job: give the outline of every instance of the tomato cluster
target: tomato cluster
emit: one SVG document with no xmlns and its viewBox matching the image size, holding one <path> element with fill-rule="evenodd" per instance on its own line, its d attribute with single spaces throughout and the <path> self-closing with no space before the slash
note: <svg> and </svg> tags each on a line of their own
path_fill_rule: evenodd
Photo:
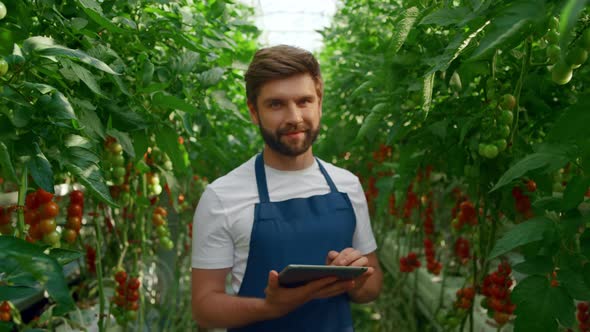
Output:
<svg viewBox="0 0 590 332">
<path fill-rule="evenodd" d="M 462 264 L 466 264 L 469 260 L 471 258 L 470 249 L 470 241 L 462 237 L 458 237 L 455 242 L 454 247 L 454 252 L 455 254 L 459 259 Z"/>
<path fill-rule="evenodd" d="M 460 289 L 456 292 L 456 296 L 457 298 L 454 304 L 455 307 L 460 309 L 464 309 L 466 310 L 470 309 L 473 303 L 473 300 L 475 296 L 475 289 L 472 287 L 466 287 Z"/>
<path fill-rule="evenodd" d="M 500 152 L 503 152 L 507 147 L 507 139 L 511 132 L 511 128 L 513 124 L 513 111 L 516 106 L 516 98 L 510 94 L 505 94 L 497 105 L 495 106 L 496 103 L 491 103 L 489 110 L 489 115 L 482 119 L 482 125 L 484 129 L 478 148 L 478 152 L 480 156 L 490 159 L 496 158 Z"/>
<path fill-rule="evenodd" d="M 451 212 L 453 217 L 451 224 L 454 229 L 458 231 L 462 229 L 464 225 L 468 224 L 469 225 L 476 226 L 478 223 L 476 210 L 472 202 L 465 200 L 461 202 L 458 201 L 456 205 Z"/>
<path fill-rule="evenodd" d="M 431 239 L 429 238 L 425 238 L 423 242 L 424 243 L 424 247 L 427 264 L 427 267 L 428 271 L 435 275 L 439 275 L 442 269 L 442 264 L 438 261 L 436 260 L 435 256 L 435 252 L 434 245 Z"/>
<path fill-rule="evenodd" d="M 580 302 L 577 306 L 577 314 L 578 326 L 580 330 L 580 332 L 590 332 L 590 303 L 588 302 Z"/>
<path fill-rule="evenodd" d="M 7 301 L 3 301 L 0 305 L 0 321 L 7 322 L 11 321 L 12 317 L 11 312 L 11 307 L 9 303 Z"/>
<path fill-rule="evenodd" d="M 81 227 L 82 223 L 82 219 L 84 207 L 84 193 L 78 190 L 75 190 L 70 193 L 70 203 L 68 207 L 67 214 L 67 221 L 65 226 L 65 230 L 63 234 L 64 239 L 69 243 L 74 243 L 79 234 Z"/>
<path fill-rule="evenodd" d="M 408 272 L 406 273 L 413 272 L 417 267 L 418 269 L 421 265 L 420 261 L 417 258 L 417 254 L 414 252 L 409 252 L 407 256 L 403 257 L 400 258 L 400 271 L 403 272 Z"/>
<path fill-rule="evenodd" d="M 12 212 L 16 209 L 15 205 L 10 207 L 4 208 L 5 207 L 0 207 L 0 234 L 11 234 L 12 232 L 12 226 L 11 222 Z"/>
<path fill-rule="evenodd" d="M 407 222 L 412 215 L 413 210 L 417 208 L 419 205 L 419 199 L 417 195 L 413 190 L 413 184 L 409 184 L 406 194 L 406 200 L 404 204 L 403 211 L 403 217 L 406 221 Z"/>
<path fill-rule="evenodd" d="M 28 231 L 27 240 L 30 242 L 35 242 L 41 239 L 46 243 L 51 245 L 55 245 L 60 241 L 60 236 L 56 229 L 57 226 L 55 218 L 59 213 L 59 207 L 57 203 L 53 201 L 54 195 L 40 188 L 34 192 L 27 194 L 25 202 L 25 211 L 24 216 L 26 224 L 31 225 Z"/>
<path fill-rule="evenodd" d="M 86 255 L 85 257 L 87 269 L 88 269 L 89 273 L 94 274 L 96 273 L 96 251 L 92 246 L 86 245 Z"/>
<path fill-rule="evenodd" d="M 174 245 L 170 237 L 170 232 L 167 226 L 167 217 L 168 213 L 166 209 L 158 205 L 154 210 L 152 217 L 152 223 L 159 238 L 159 242 L 162 247 L 167 250 L 171 250 Z"/>
<path fill-rule="evenodd" d="M 500 325 L 504 325 L 509 320 L 517 305 L 511 303 L 510 296 L 510 287 L 512 286 L 513 282 L 510 276 L 512 270 L 510 266 L 507 262 L 501 262 L 498 267 L 497 270 L 486 276 L 482 284 L 481 292 L 486 298 L 481 304 L 488 309 L 488 313 L 493 316 L 494 320 Z"/>
<path fill-rule="evenodd" d="M 112 299 L 116 306 L 114 313 L 117 321 L 120 325 L 124 325 L 129 321 L 134 321 L 137 317 L 137 311 L 139 308 L 139 296 L 140 298 L 139 290 L 141 283 L 137 277 L 128 277 L 127 273 L 124 270 L 120 270 L 115 273 L 114 277 L 118 285 L 115 290 L 116 294 Z"/>
<path fill-rule="evenodd" d="M 558 84 L 561 85 L 567 84 L 573 76 L 573 70 L 578 68 L 588 59 L 588 51 L 590 51 L 590 29 L 586 29 L 579 37 L 578 41 L 569 49 L 565 52 L 560 48 L 559 44 L 561 36 L 558 31 L 559 21 L 556 17 L 553 17 L 550 22 L 550 26 L 545 36 L 545 39 L 547 43 L 546 54 L 550 64 L 554 64 L 551 68 L 551 76 L 553 81 Z"/>
<path fill-rule="evenodd" d="M 531 219 L 534 215 L 531 205 L 530 197 L 524 193 L 522 188 L 519 186 L 517 186 L 512 189 L 512 195 L 515 200 L 515 210 L 520 214 L 526 219 Z M 531 180 L 527 182 L 527 191 L 532 192 L 536 190 L 536 185 L 534 181 Z"/>
<path fill-rule="evenodd" d="M 125 158 L 123 154 L 123 149 L 122 145 L 117 142 L 114 138 L 110 137 L 105 141 L 105 157 L 103 161 L 103 169 L 105 173 L 105 178 L 107 181 L 111 181 L 116 185 L 120 185 L 124 184 L 125 180 L 126 171 L 125 164 Z"/>
<path fill-rule="evenodd" d="M 148 191 L 148 196 L 158 196 L 161 194 L 163 189 L 160 183 L 160 179 L 159 174 L 154 172 L 155 173 L 148 173 L 147 175 Z"/>
</svg>

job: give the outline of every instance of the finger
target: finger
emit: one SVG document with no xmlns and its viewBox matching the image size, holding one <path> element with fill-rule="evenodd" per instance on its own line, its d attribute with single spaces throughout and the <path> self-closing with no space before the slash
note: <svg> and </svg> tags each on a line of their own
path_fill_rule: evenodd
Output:
<svg viewBox="0 0 590 332">
<path fill-rule="evenodd" d="M 349 262 L 349 266 L 367 266 L 368 262 L 369 264 L 368 258 L 367 258 L 364 256 L 360 256 L 360 257 L 350 263 Z"/>
<path fill-rule="evenodd" d="M 314 294 L 314 298 L 326 298 L 338 295 L 349 291 L 355 288 L 356 282 L 352 280 L 348 280 L 346 281 L 342 281 L 336 282 L 323 288 L 319 290 Z"/>
<path fill-rule="evenodd" d="M 303 286 L 300 287 L 304 288 L 304 292 L 305 291 L 311 294 L 312 294 L 323 288 L 324 288 L 329 285 L 336 282 L 339 279 L 335 277 L 325 277 L 327 278 L 323 278 L 310 282 Z"/>
<path fill-rule="evenodd" d="M 268 278 L 268 287 L 271 288 L 276 289 L 280 287 L 279 285 L 279 281 L 278 274 L 275 270 L 271 270 L 269 273 Z"/>
<path fill-rule="evenodd" d="M 359 251 L 352 248 L 346 248 L 334 259 L 332 263 L 333 265 L 346 266 L 357 260 L 358 258 L 362 257 L 361 253 Z"/>
<path fill-rule="evenodd" d="M 335 258 L 337 257 L 339 253 L 337 251 L 331 250 L 330 252 L 329 250 L 326 261 L 326 265 L 330 265 Z"/>
</svg>

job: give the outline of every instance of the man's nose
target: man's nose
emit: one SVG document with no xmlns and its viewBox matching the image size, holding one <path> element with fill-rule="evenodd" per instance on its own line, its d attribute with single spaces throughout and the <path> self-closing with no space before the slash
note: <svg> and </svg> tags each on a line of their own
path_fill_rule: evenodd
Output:
<svg viewBox="0 0 590 332">
<path fill-rule="evenodd" d="M 297 104 L 293 102 L 294 103 L 289 103 L 288 106 L 287 110 L 288 116 L 287 122 L 294 123 L 301 123 L 303 120 L 302 114 L 302 110 L 299 108 Z"/>
</svg>

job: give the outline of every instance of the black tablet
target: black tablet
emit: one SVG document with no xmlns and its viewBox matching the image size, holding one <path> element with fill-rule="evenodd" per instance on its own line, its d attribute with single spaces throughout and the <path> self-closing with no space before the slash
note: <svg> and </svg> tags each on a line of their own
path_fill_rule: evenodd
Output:
<svg viewBox="0 0 590 332">
<path fill-rule="evenodd" d="M 342 280 L 348 280 L 353 279 L 361 275 L 368 269 L 367 267 L 345 266 L 317 265 L 299 265 L 291 264 L 284 268 L 279 274 L 279 282 L 282 287 L 295 287 L 300 286 L 310 281 L 311 281 L 327 277 L 337 277 Z"/>
</svg>

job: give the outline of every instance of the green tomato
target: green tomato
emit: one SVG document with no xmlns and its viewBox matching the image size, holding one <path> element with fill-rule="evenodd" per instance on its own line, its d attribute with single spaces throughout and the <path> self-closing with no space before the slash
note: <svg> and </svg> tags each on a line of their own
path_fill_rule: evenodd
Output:
<svg viewBox="0 0 590 332">
<path fill-rule="evenodd" d="M 503 110 L 500 115 L 500 123 L 506 125 L 511 126 L 513 122 L 513 112 L 509 110 Z"/>
<path fill-rule="evenodd" d="M 0 59 L 0 76 L 4 76 L 7 73 L 8 69 L 8 64 L 5 59 Z"/>
<path fill-rule="evenodd" d="M 580 47 L 575 47 L 569 51 L 565 58 L 565 62 L 570 65 L 574 69 L 579 67 L 587 60 L 588 56 L 588 52 Z"/>
<path fill-rule="evenodd" d="M 161 243 L 162 247 L 166 250 L 172 250 L 174 246 L 173 242 L 167 237 L 165 237 L 161 239 Z"/>
<path fill-rule="evenodd" d="M 53 232 L 46 234 L 43 237 L 43 241 L 48 244 L 53 245 L 57 244 L 60 240 L 60 236 L 58 232 L 57 231 L 53 231 Z"/>
<path fill-rule="evenodd" d="M 480 156 L 485 156 L 485 151 L 484 153 L 486 145 L 487 144 L 481 143 L 479 143 L 478 148 L 478 152 Z"/>
<path fill-rule="evenodd" d="M 113 175 L 115 178 L 119 178 L 124 177 L 126 173 L 126 169 L 123 167 L 115 167 L 113 171 Z"/>
<path fill-rule="evenodd" d="M 117 143 L 113 143 L 110 147 L 110 151 L 114 154 L 120 154 L 123 150 L 123 148 L 121 144 Z"/>
<path fill-rule="evenodd" d="M 554 44 L 550 44 L 546 49 L 546 54 L 549 59 L 550 63 L 554 64 L 554 63 L 558 62 L 561 56 L 561 49 L 558 45 Z"/>
<path fill-rule="evenodd" d="M 498 129 L 498 133 L 501 138 L 505 138 L 509 136 L 510 134 L 510 127 L 507 125 L 500 125 Z"/>
<path fill-rule="evenodd" d="M 120 167 L 124 166 L 125 162 L 125 159 L 123 155 L 116 155 L 112 157 L 111 161 L 113 165 L 113 166 Z"/>
<path fill-rule="evenodd" d="M 168 232 L 165 226 L 161 225 L 161 226 L 156 227 L 156 232 L 159 237 L 162 238 L 168 234 Z"/>
<path fill-rule="evenodd" d="M 170 160 L 166 160 L 163 165 L 163 167 L 165 170 L 172 171 L 173 169 L 173 165 L 171 161 Z"/>
<path fill-rule="evenodd" d="M 127 310 L 125 314 L 125 318 L 129 321 L 133 321 L 137 319 L 137 312 L 132 310 Z"/>
<path fill-rule="evenodd" d="M 6 16 L 7 12 L 6 5 L 5 7 L 4 3 L 0 2 L 0 20 L 1 20 Z"/>
<path fill-rule="evenodd" d="M 507 146 L 507 141 L 504 139 L 499 139 L 494 142 L 494 143 L 497 148 L 499 152 L 501 152 L 505 150 Z"/>
<path fill-rule="evenodd" d="M 514 96 L 510 94 L 505 94 L 502 98 L 501 104 L 500 105 L 502 109 L 507 110 L 513 110 L 516 105 L 516 100 Z"/>
<path fill-rule="evenodd" d="M 493 158 L 497 157 L 498 153 L 499 153 L 498 149 L 495 145 L 491 144 L 489 144 L 485 146 L 484 151 L 484 156 L 489 159 L 493 159 Z"/>
<path fill-rule="evenodd" d="M 552 80 L 556 83 L 560 85 L 562 85 L 566 84 L 571 80 L 573 73 L 572 68 L 566 63 L 562 61 L 559 61 L 553 66 L 551 70 L 552 76 Z"/>
<path fill-rule="evenodd" d="M 153 193 L 157 196 L 161 194 L 162 190 L 162 186 L 158 184 L 157 185 L 153 185 L 152 189 Z"/>
<path fill-rule="evenodd" d="M 552 29 L 553 30 L 549 30 L 546 36 L 547 41 L 551 44 L 558 44 L 560 36 L 558 32 L 557 31 Z"/>
</svg>

